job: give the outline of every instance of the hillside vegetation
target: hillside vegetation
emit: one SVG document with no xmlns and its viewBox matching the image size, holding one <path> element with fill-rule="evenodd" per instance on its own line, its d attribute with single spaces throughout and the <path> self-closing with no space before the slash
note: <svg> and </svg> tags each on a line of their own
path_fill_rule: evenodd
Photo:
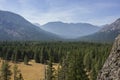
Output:
<svg viewBox="0 0 120 80">
<path fill-rule="evenodd" d="M 10 64 L 16 63 L 18 64 L 18 68 L 20 68 L 22 74 L 24 79 L 27 80 L 28 78 L 32 80 L 37 79 L 44 78 L 47 80 L 96 80 L 97 75 L 99 71 L 102 67 L 105 61 L 108 56 L 111 49 L 111 44 L 102 43 L 95 43 L 77 42 L 0 42 L 0 56 L 2 60 L 10 61 L 11 62 Z M 59 64 L 59 65 L 55 70 L 53 63 L 55 63 Z M 32 59 L 32 62 L 34 59 L 35 63 L 31 62 Z M 47 65 L 45 69 L 44 66 L 44 65 Z M 35 79 L 32 79 L 33 78 Z"/>
</svg>

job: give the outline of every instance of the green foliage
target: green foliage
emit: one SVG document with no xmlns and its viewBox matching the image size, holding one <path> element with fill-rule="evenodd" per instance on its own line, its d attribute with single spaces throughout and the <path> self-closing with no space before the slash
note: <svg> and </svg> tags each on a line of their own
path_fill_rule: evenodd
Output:
<svg viewBox="0 0 120 80">
<path fill-rule="evenodd" d="M 14 65 L 13 72 L 14 76 L 14 80 L 18 80 L 17 77 L 17 76 L 20 71 L 18 70 L 18 66 L 16 65 Z"/>
<path fill-rule="evenodd" d="M 51 56 L 49 62 L 48 60 L 47 72 L 47 77 L 46 75 L 47 80 L 53 80 L 54 78 L 54 70 L 53 65 L 52 61 L 53 63 Z"/>
<path fill-rule="evenodd" d="M 8 62 L 4 61 L 3 63 L 2 61 L 1 71 L 0 80 L 10 80 L 11 78 L 12 72 L 10 70 L 10 64 L 9 66 Z"/>
<path fill-rule="evenodd" d="M 15 64 L 13 68 L 14 80 L 24 80 L 20 71 L 18 68 L 19 67 Z"/>
<path fill-rule="evenodd" d="M 53 63 L 57 63 L 60 64 L 57 74 L 57 79 L 60 80 L 87 80 L 89 75 L 92 80 L 95 80 L 97 75 L 99 71 L 102 67 L 105 61 L 109 54 L 111 48 L 111 44 L 103 43 L 96 43 L 78 42 L 33 42 L 35 41 L 31 42 L 31 41 L 29 42 L 0 42 L 0 57 L 5 60 L 11 61 L 16 63 L 17 62 L 23 62 L 28 65 L 28 61 L 33 60 L 34 58 L 35 62 L 45 64 L 48 62 L 48 67 L 46 71 L 48 72 L 47 75 L 52 76 L 48 78 L 51 80 L 55 79 L 53 73 L 54 72 L 53 67 Z M 89 73 L 87 76 L 86 73 Z M 20 76 L 21 78 L 21 75 Z"/>
<path fill-rule="evenodd" d="M 28 65 L 29 59 L 27 55 L 25 55 L 24 60 L 24 64 Z"/>
<path fill-rule="evenodd" d="M 82 55 L 78 53 L 73 51 L 75 53 L 68 53 L 63 62 L 61 68 L 61 72 L 59 72 L 63 74 L 60 74 L 63 76 L 61 77 L 60 75 L 59 79 L 62 80 L 88 80 L 88 78 L 84 69 L 85 67 L 83 64 L 83 59 L 82 58 L 83 56 Z"/>
</svg>

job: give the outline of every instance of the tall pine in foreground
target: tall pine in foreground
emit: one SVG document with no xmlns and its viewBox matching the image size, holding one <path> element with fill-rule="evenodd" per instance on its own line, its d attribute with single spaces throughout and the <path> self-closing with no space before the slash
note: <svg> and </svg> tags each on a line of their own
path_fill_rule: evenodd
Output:
<svg viewBox="0 0 120 80">
<path fill-rule="evenodd" d="M 13 70 L 14 80 L 24 80 L 20 71 L 18 68 L 19 67 L 15 64 L 13 68 Z"/>
<path fill-rule="evenodd" d="M 29 60 L 27 55 L 25 55 L 24 60 L 24 64 L 27 65 L 28 65 Z"/>
<path fill-rule="evenodd" d="M 58 79 L 61 80 L 89 80 L 87 75 L 86 74 L 85 69 L 84 71 L 85 66 L 83 64 L 83 57 L 82 59 L 83 56 L 79 53 L 72 51 L 75 53 L 68 53 L 66 58 L 65 56 L 64 62 L 63 60 L 61 67 L 61 68 L 58 74 L 59 74 Z"/>
<path fill-rule="evenodd" d="M 46 75 L 47 73 L 46 80 L 54 80 L 54 74 L 53 61 L 51 55 L 50 58 L 48 62 L 47 68 L 47 72 Z"/>
<path fill-rule="evenodd" d="M 10 70 L 10 65 L 7 63 L 9 62 L 3 61 L 1 67 L 1 71 L 0 80 L 10 80 L 11 78 L 12 72 Z"/>
</svg>

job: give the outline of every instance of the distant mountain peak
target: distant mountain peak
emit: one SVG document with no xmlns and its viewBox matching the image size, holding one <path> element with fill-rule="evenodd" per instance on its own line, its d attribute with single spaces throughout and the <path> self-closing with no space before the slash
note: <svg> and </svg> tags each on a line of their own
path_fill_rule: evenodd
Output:
<svg viewBox="0 0 120 80">
<path fill-rule="evenodd" d="M 117 37 L 119 33 L 120 35 L 120 18 L 116 20 L 112 23 L 108 25 L 106 25 L 99 31 L 98 32 L 91 35 L 85 36 L 86 37 L 82 37 L 79 39 L 86 41 L 84 40 L 89 41 L 96 41 L 107 42 L 111 42 L 115 39 L 116 35 Z"/>
<path fill-rule="evenodd" d="M 46 24 L 41 26 L 41 28 L 45 30 L 56 34 L 61 36 L 62 37 L 69 39 L 78 38 L 76 37 L 84 36 L 90 34 L 91 34 L 98 31 L 99 30 L 101 29 L 97 26 L 91 25 L 93 24 L 85 23 L 66 23 L 59 21 L 56 22 L 49 22 Z"/>
<path fill-rule="evenodd" d="M 115 21 L 120 21 L 120 18 L 119 18 Z"/>
<path fill-rule="evenodd" d="M 107 25 L 100 30 L 100 32 L 108 32 L 118 30 L 120 30 L 120 18 L 117 19 L 117 20 L 112 23 L 108 25 Z"/>
<path fill-rule="evenodd" d="M 118 18 L 115 22 L 115 23 L 119 23 L 120 25 L 120 18 Z"/>
<path fill-rule="evenodd" d="M 44 25 L 52 25 L 50 24 L 55 25 L 67 24 L 61 21 L 57 21 L 55 22 L 49 22 Z"/>
</svg>

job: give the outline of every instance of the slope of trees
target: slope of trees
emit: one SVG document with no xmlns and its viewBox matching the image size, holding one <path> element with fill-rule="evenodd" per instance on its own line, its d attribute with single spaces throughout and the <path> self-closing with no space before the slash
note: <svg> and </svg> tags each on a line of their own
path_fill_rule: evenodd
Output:
<svg viewBox="0 0 120 80">
<path fill-rule="evenodd" d="M 99 70 L 100 70 L 109 54 L 111 48 L 111 44 L 100 43 L 96 43 L 78 42 L 37 42 L 33 41 L 35 42 L 0 42 L 0 58 L 4 60 L 11 61 L 14 63 L 23 62 L 27 65 L 29 64 L 29 61 L 34 59 L 36 63 L 48 64 L 47 65 L 46 76 L 46 80 L 88 80 L 90 79 L 95 80 Z M 59 65 L 58 69 L 56 72 L 53 67 L 53 63 L 58 63 Z"/>
</svg>

